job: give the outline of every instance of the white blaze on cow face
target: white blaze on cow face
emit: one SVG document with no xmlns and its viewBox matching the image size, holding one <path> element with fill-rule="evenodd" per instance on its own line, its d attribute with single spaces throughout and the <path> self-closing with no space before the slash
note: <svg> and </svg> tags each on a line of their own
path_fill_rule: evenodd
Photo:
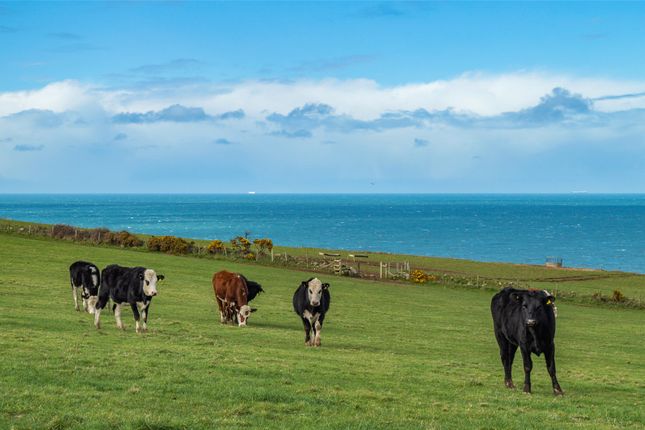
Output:
<svg viewBox="0 0 645 430">
<path fill-rule="evenodd" d="M 143 282 L 143 290 L 145 295 L 150 296 L 156 296 L 157 294 L 156 283 L 157 285 L 157 276 L 155 271 L 151 269 L 146 269 L 144 273 Z"/>
<path fill-rule="evenodd" d="M 319 306 L 321 302 L 323 289 L 322 283 L 319 279 L 315 278 L 308 282 L 307 290 L 307 294 L 309 303 L 313 306 Z"/>
<path fill-rule="evenodd" d="M 238 314 L 238 325 L 241 326 L 246 326 L 247 324 L 248 319 L 252 311 L 250 306 L 246 305 L 244 305 L 239 309 Z"/>
</svg>

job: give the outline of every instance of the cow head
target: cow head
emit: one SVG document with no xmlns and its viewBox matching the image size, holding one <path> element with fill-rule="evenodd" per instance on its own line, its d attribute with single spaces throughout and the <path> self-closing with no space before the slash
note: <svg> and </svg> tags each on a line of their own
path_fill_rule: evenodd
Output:
<svg viewBox="0 0 645 430">
<path fill-rule="evenodd" d="M 552 295 L 547 294 L 543 291 L 527 291 L 525 292 L 516 292 L 511 294 L 511 299 L 519 305 L 521 310 L 522 319 L 525 325 L 530 328 L 537 326 L 539 322 L 544 320 L 549 312 L 553 313 L 553 304 L 555 299 Z"/>
<path fill-rule="evenodd" d="M 238 325 L 241 326 L 246 326 L 247 324 L 248 319 L 251 313 L 256 311 L 256 309 L 251 307 L 247 305 L 242 305 L 239 309 L 237 313 L 238 321 Z"/>
<path fill-rule="evenodd" d="M 307 296 L 307 300 L 310 305 L 315 307 L 321 305 L 323 291 L 329 288 L 329 283 L 322 283 L 318 278 L 314 278 L 304 282 L 302 284 L 306 286 Z"/>
<path fill-rule="evenodd" d="M 157 275 L 155 271 L 151 269 L 147 269 L 138 276 L 142 282 L 143 286 L 143 291 L 146 296 L 157 296 L 157 282 L 164 279 L 164 275 Z"/>
</svg>

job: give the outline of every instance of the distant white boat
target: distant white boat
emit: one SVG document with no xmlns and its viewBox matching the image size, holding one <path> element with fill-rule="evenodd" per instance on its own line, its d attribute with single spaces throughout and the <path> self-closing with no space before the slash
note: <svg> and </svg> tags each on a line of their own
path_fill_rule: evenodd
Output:
<svg viewBox="0 0 645 430">
<path fill-rule="evenodd" d="M 254 191 L 249 191 L 248 194 L 249 194 L 253 195 L 257 193 Z"/>
</svg>

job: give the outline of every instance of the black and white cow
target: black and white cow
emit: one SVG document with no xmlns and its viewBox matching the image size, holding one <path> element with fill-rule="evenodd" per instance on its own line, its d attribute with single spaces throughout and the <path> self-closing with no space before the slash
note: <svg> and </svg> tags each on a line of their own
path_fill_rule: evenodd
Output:
<svg viewBox="0 0 645 430">
<path fill-rule="evenodd" d="M 293 306 L 294 310 L 301 318 L 304 326 L 305 334 L 305 345 L 310 346 L 320 346 L 321 342 L 320 337 L 322 327 L 325 317 L 330 305 L 329 283 L 322 283 L 318 278 L 310 278 L 309 280 L 303 281 L 293 295 Z M 311 333 L 313 330 L 313 339 L 311 339 Z"/>
<path fill-rule="evenodd" d="M 129 304 L 132 309 L 136 325 L 136 332 L 147 331 L 147 321 L 149 314 L 149 308 L 152 298 L 157 295 L 157 282 L 165 278 L 162 274 L 158 275 L 154 270 L 141 267 L 124 267 L 116 265 L 109 265 L 102 271 L 102 280 L 95 315 L 95 327 L 100 329 L 100 313 L 110 299 L 114 302 L 113 309 L 117 327 L 125 330 L 121 317 L 121 306 Z"/>
<path fill-rule="evenodd" d="M 492 298 L 491 307 L 495 335 L 499 346 L 501 359 L 505 374 L 505 385 L 509 388 L 514 388 L 512 377 L 512 366 L 515 354 L 519 346 L 522 356 L 525 377 L 523 391 L 531 394 L 531 382 L 530 375 L 533 364 L 531 358 L 531 353 L 539 354 L 544 353 L 547 369 L 551 378 L 554 395 L 564 394 L 556 378 L 555 351 L 554 339 L 556 326 L 556 321 L 553 307 L 554 297 L 542 291 L 536 290 L 520 290 L 512 288 L 505 288 Z"/>
<path fill-rule="evenodd" d="M 78 295 L 80 289 L 84 311 L 94 314 L 96 304 L 98 299 L 98 294 L 100 283 L 100 273 L 98 267 L 92 263 L 81 261 L 76 261 L 69 267 L 70 281 L 74 301 L 75 309 L 79 312 Z"/>
</svg>

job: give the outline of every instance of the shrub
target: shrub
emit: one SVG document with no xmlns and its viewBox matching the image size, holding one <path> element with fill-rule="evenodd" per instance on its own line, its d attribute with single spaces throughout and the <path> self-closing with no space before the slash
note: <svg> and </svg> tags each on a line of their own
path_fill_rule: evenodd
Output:
<svg viewBox="0 0 645 430">
<path fill-rule="evenodd" d="M 418 269 L 414 269 L 410 275 L 410 279 L 412 282 L 416 282 L 418 284 L 424 284 L 433 278 L 434 278 L 434 276 L 432 277 L 422 270 Z"/>
<path fill-rule="evenodd" d="M 73 238 L 75 237 L 76 231 L 77 229 L 71 226 L 62 224 L 57 224 L 52 227 L 52 231 L 51 236 L 58 239 Z"/>
<path fill-rule="evenodd" d="M 626 300 L 626 298 L 622 292 L 620 290 L 616 289 L 617 290 L 613 290 L 612 297 L 612 301 L 617 302 L 622 302 Z"/>
<path fill-rule="evenodd" d="M 220 240 L 213 240 L 207 247 L 207 252 L 211 254 L 218 254 L 223 253 L 225 248 L 224 243 Z"/>
<path fill-rule="evenodd" d="M 273 244 L 271 239 L 267 238 L 264 238 L 260 239 L 256 239 L 252 242 L 256 247 L 258 256 L 268 254 L 273 248 Z"/>
<path fill-rule="evenodd" d="M 117 244 L 123 247 L 138 247 L 143 245 L 143 241 L 135 235 L 134 235 L 127 231 L 121 231 L 116 234 L 116 238 Z"/>
<path fill-rule="evenodd" d="M 254 260 L 256 257 L 254 253 L 252 252 L 248 252 L 248 253 L 244 255 L 244 258 L 248 260 Z"/>
<path fill-rule="evenodd" d="M 235 253 L 242 256 L 246 256 L 250 251 L 251 243 L 247 238 L 240 236 L 231 239 L 231 245 Z"/>
<path fill-rule="evenodd" d="M 113 232 L 107 230 L 99 232 L 101 233 L 96 232 L 97 242 L 100 237 L 100 243 L 106 243 L 111 245 L 115 245 L 123 247 L 137 247 L 142 246 L 144 242 L 140 238 L 133 234 L 127 231 Z"/>
<path fill-rule="evenodd" d="M 148 250 L 163 252 L 173 254 L 186 254 L 192 251 L 192 244 L 181 238 L 170 236 L 164 236 L 160 237 L 151 237 L 147 243 Z"/>
</svg>

